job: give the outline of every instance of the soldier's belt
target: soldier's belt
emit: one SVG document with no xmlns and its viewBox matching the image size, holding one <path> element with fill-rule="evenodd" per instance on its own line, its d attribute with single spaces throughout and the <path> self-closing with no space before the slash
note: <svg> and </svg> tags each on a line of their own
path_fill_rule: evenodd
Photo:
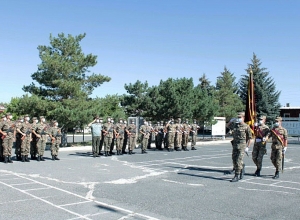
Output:
<svg viewBox="0 0 300 220">
<path fill-rule="evenodd" d="M 258 143 L 263 141 L 262 140 L 261 138 L 256 138 L 256 142 Z"/>
</svg>

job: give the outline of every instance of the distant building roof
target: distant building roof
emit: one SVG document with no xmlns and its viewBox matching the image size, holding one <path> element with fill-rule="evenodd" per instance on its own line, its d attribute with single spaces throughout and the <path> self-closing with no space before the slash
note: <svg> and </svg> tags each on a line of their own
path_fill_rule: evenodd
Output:
<svg viewBox="0 0 300 220">
<path fill-rule="evenodd" d="M 279 109 L 300 109 L 300 107 L 282 107 Z"/>
</svg>

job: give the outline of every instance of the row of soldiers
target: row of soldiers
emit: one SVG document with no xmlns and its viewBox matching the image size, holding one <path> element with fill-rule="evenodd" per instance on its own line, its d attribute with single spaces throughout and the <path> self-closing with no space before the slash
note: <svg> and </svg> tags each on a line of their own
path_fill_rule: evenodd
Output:
<svg viewBox="0 0 300 220">
<path fill-rule="evenodd" d="M 47 123 L 44 116 L 39 116 L 40 122 L 37 117 L 32 117 L 32 123 L 30 123 L 30 119 L 29 115 L 25 115 L 24 117 L 20 117 L 15 121 L 12 120 L 12 116 L 9 112 L 1 117 L 0 126 L 0 160 L 6 163 L 13 163 L 12 158 L 12 148 L 15 143 L 15 151 L 16 159 L 25 162 L 30 162 L 29 155 L 31 153 L 31 160 L 44 161 L 44 154 L 48 138 L 50 138 L 52 143 L 51 148 L 51 152 L 52 160 L 59 160 L 58 156 L 59 146 L 61 142 L 61 131 L 56 120 L 53 120 L 52 123 Z"/>
<path fill-rule="evenodd" d="M 188 119 L 182 124 L 180 116 L 175 119 L 172 116 L 166 123 L 162 122 L 158 122 L 153 126 L 148 121 L 144 120 L 140 128 L 137 128 L 135 119 L 131 119 L 127 125 L 126 120 L 120 119 L 116 124 L 111 117 L 107 117 L 107 122 L 103 123 L 103 118 L 96 116 L 92 122 L 88 124 L 92 131 L 92 149 L 94 158 L 103 155 L 101 152 L 104 145 L 104 155 L 109 156 L 115 154 L 113 150 L 116 146 L 117 155 L 127 154 L 126 147 L 128 144 L 128 154 L 134 154 L 134 150 L 138 144 L 140 145 L 142 154 L 147 153 L 147 149 L 151 147 L 152 138 L 154 135 L 156 149 L 161 150 L 165 149 L 170 152 L 175 150 L 179 151 L 183 150 L 188 151 L 189 136 L 191 135 L 191 150 L 195 150 L 197 132 L 199 128 L 195 119 L 193 124 L 189 124 Z"/>
<path fill-rule="evenodd" d="M 253 138 L 254 138 L 254 142 L 252 154 L 252 159 L 255 164 L 257 168 L 254 175 L 260 177 L 262 168 L 263 157 L 267 154 L 266 144 L 269 138 L 272 142 L 271 149 L 271 156 L 270 158 L 276 170 L 273 179 L 279 178 L 279 171 L 283 169 L 284 161 L 283 161 L 287 148 L 287 142 L 288 134 L 286 129 L 281 125 L 282 120 L 281 116 L 276 118 L 272 130 L 266 124 L 266 116 L 262 116 L 258 117 L 258 122 L 254 124 L 254 129 L 252 130 L 245 122 L 244 124 L 245 112 L 239 113 L 237 118 L 232 118 L 227 124 L 227 126 L 230 130 L 233 136 L 232 144 L 233 148 L 232 152 L 233 170 L 232 172 L 235 172 L 235 175 L 231 182 L 237 182 L 238 180 L 243 178 L 245 171 L 245 165 L 243 159 L 245 152 L 248 156 L 248 151 L 251 144 Z"/>
</svg>

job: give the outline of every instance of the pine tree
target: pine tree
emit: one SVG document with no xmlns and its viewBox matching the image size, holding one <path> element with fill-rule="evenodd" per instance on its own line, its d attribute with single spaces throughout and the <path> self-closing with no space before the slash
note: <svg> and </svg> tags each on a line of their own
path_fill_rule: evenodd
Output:
<svg viewBox="0 0 300 220">
<path fill-rule="evenodd" d="M 253 54 L 253 58 L 251 59 L 252 63 L 248 65 L 248 69 L 245 70 L 248 72 L 250 67 L 252 68 L 254 83 L 254 91 L 255 95 L 256 111 L 258 116 L 264 115 L 267 116 L 267 121 L 269 124 L 275 120 L 276 116 L 278 116 L 280 111 L 280 105 L 279 101 L 280 91 L 276 91 L 276 85 L 273 79 L 269 75 L 267 68 L 261 67 L 262 63 L 257 57 L 256 54 Z M 248 86 L 248 82 L 249 76 L 247 72 L 247 75 L 243 75 L 239 82 L 239 94 L 243 101 L 243 104 L 246 105 L 246 101 Z"/>
<path fill-rule="evenodd" d="M 216 98 L 218 101 L 220 107 L 219 111 L 219 115 L 226 118 L 227 121 L 231 119 L 232 117 L 236 117 L 237 112 L 242 111 L 244 108 L 242 101 L 238 94 L 237 95 L 238 89 L 238 84 L 235 82 L 236 78 L 226 67 L 224 67 L 224 71 L 220 73 L 222 75 L 217 78 L 216 87 Z"/>
</svg>

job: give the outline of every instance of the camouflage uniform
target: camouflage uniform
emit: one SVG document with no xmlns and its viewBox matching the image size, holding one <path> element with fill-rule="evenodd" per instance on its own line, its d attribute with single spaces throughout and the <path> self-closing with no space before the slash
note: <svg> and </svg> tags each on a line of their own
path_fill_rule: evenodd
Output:
<svg viewBox="0 0 300 220">
<path fill-rule="evenodd" d="M 262 166 L 263 157 L 266 153 L 266 138 L 269 134 L 270 129 L 269 128 L 268 126 L 263 123 L 264 124 L 259 124 L 257 127 L 256 125 L 254 130 L 255 140 L 252 153 L 252 159 L 255 164 L 256 164 L 257 168 L 256 172 L 255 173 L 256 176 L 260 176 L 260 173 Z M 266 117 L 261 115 L 260 120 L 265 120 Z"/>
<path fill-rule="evenodd" d="M 115 128 L 115 132 L 116 144 L 117 155 L 122 155 L 122 150 L 124 138 L 124 133 L 125 125 L 124 125 L 122 120 L 120 120 L 120 122 L 116 124 Z"/>
<path fill-rule="evenodd" d="M 30 123 L 29 122 L 29 118 L 27 121 L 26 118 L 28 117 L 27 115 L 24 117 L 25 121 L 26 122 L 20 123 L 15 127 L 17 127 L 17 131 L 22 135 L 21 140 L 22 140 L 21 145 L 21 152 L 22 162 L 29 162 L 28 155 L 30 152 L 30 147 L 31 137 L 32 128 Z"/>
<path fill-rule="evenodd" d="M 276 169 L 275 175 L 273 177 L 274 179 L 279 178 L 279 171 L 281 170 L 281 166 L 283 154 L 282 152 L 284 147 L 286 147 L 287 140 L 288 136 L 287 130 L 280 125 L 281 126 L 275 127 L 274 125 L 274 128 L 270 131 L 269 136 L 272 137 L 272 141 L 271 150 L 272 148 L 271 154 L 271 158 L 272 163 Z M 281 122 L 281 117 L 277 117 L 276 120 L 277 122 Z"/>
<path fill-rule="evenodd" d="M 2 144 L 3 142 L 2 136 L 3 138 L 3 136 L 0 132 L 0 160 L 1 162 L 4 161 L 3 154 L 3 148 Z M 1 118 L 0 125 L 1 128 L 1 124 L 5 122 L 4 121 L 5 119 L 3 118 L 6 118 L 4 114 Z"/>
<path fill-rule="evenodd" d="M 113 126 L 111 122 L 110 124 L 110 121 L 106 123 L 105 122 L 103 126 L 104 138 L 104 146 L 105 156 L 109 156 L 112 155 L 108 152 L 110 152 L 110 147 L 112 143 L 113 135 Z"/>
<path fill-rule="evenodd" d="M 184 151 L 188 151 L 187 147 L 188 143 L 189 135 L 191 127 L 190 126 L 188 123 L 188 120 L 186 120 L 186 121 L 183 125 L 182 131 L 183 129 L 182 140 L 182 147 Z"/>
<path fill-rule="evenodd" d="M 51 152 L 52 160 L 59 160 L 58 155 L 59 150 L 59 146 L 61 143 L 61 132 L 60 128 L 58 128 L 56 124 L 58 122 L 54 121 L 53 120 L 53 125 L 50 129 L 49 134 L 52 140 L 51 148 Z"/>
<path fill-rule="evenodd" d="M 134 149 L 136 145 L 136 125 L 132 123 L 130 125 L 129 124 L 127 129 L 129 141 L 128 142 L 129 154 L 132 154 Z"/>
<path fill-rule="evenodd" d="M 148 143 L 151 133 L 151 128 L 147 123 L 143 125 L 142 125 L 139 130 L 142 135 L 141 138 L 141 147 L 142 153 L 146 153 L 146 151 Z"/>
<path fill-rule="evenodd" d="M 183 134 L 182 130 L 183 126 L 181 123 L 181 119 L 179 118 L 177 119 L 176 128 L 175 126 L 176 130 L 175 137 L 174 146 L 176 150 L 177 151 L 181 151 L 182 139 L 182 132 Z"/>
<path fill-rule="evenodd" d="M 37 153 L 38 155 L 37 160 L 40 161 L 44 161 L 44 159 L 43 157 L 46 146 L 47 141 L 49 134 L 51 131 L 50 126 L 43 121 L 44 117 L 45 116 L 40 116 L 40 118 L 41 122 L 35 126 L 35 130 L 34 130 L 37 135 L 37 146 L 36 144 L 37 149 Z"/>
<path fill-rule="evenodd" d="M 243 122 L 241 123 L 232 123 L 231 126 L 231 130 L 233 130 L 233 135 L 232 146 L 233 148 L 232 153 L 232 157 L 235 173 L 235 178 L 231 181 L 233 182 L 238 181 L 237 177 L 239 174 L 241 179 L 242 178 L 244 170 L 244 166 L 243 159 L 247 145 L 248 140 L 250 140 L 252 135 L 251 130 L 251 129 L 248 125 Z M 238 117 L 242 117 L 244 116 L 239 115 Z"/>
<path fill-rule="evenodd" d="M 195 123 L 191 125 L 191 134 L 192 138 L 191 143 L 191 150 L 196 150 L 195 145 L 196 145 L 198 130 L 199 126 L 197 125 L 196 121 L 193 122 Z"/>
<path fill-rule="evenodd" d="M 168 151 L 173 151 L 174 145 L 175 136 L 176 128 L 176 124 L 175 126 L 174 122 L 172 118 L 166 126 L 167 132 L 167 139 Z"/>
<path fill-rule="evenodd" d="M 3 136 L 3 143 L 2 141 L 3 151 L 4 161 L 5 163 L 10 162 L 8 163 L 13 163 L 11 159 L 11 154 L 14 138 L 15 130 L 15 126 L 14 122 L 10 120 L 11 114 L 9 113 L 6 114 L 7 120 L 2 122 L 1 125 L 0 130 L 5 133 L 7 134 Z"/>
<path fill-rule="evenodd" d="M 22 159 L 21 154 L 22 137 L 22 134 L 20 132 L 16 131 L 15 147 L 15 153 L 17 160 L 21 160 Z M 16 123 L 16 128 L 20 127 L 22 125 L 23 121 L 23 117 L 19 117 L 17 122 Z"/>
</svg>

